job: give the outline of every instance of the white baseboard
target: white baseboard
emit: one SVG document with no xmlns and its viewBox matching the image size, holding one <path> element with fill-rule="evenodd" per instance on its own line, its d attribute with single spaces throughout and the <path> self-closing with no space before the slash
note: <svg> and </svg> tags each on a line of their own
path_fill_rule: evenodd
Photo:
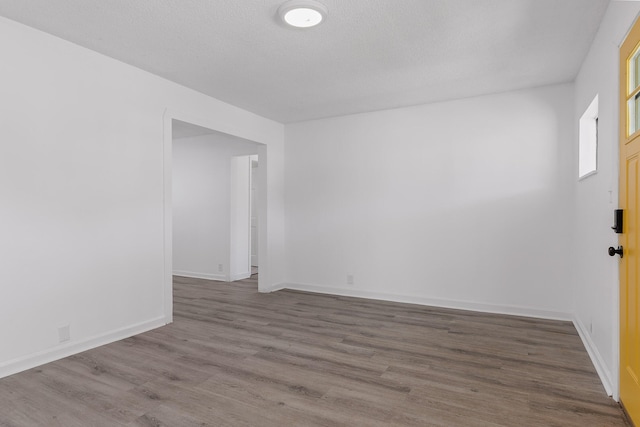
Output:
<svg viewBox="0 0 640 427">
<path fill-rule="evenodd" d="M 574 325 L 593 364 L 608 395 L 613 397 L 614 385 L 613 378 L 602 357 L 586 328 L 582 322 L 578 318 L 574 316 L 573 321 Z"/>
<path fill-rule="evenodd" d="M 386 293 L 350 288 L 329 287 L 317 285 L 304 284 L 284 283 L 281 289 L 288 289 L 327 294 L 356 297 L 389 301 L 463 310 L 537 318 L 553 320 L 572 321 L 574 317 L 569 313 L 545 310 L 526 307 L 479 303 L 467 301 L 454 300 L 435 298 L 413 295 L 407 295 Z"/>
<path fill-rule="evenodd" d="M 8 376 L 29 369 L 75 354 L 139 334 L 165 325 L 168 323 L 164 316 L 129 326 L 75 342 L 71 341 L 52 348 L 4 362 L 0 364 L 0 378 Z"/>
<path fill-rule="evenodd" d="M 275 284 L 269 285 L 265 287 L 260 288 L 257 290 L 261 293 L 268 293 L 275 292 L 280 290 L 287 289 L 286 288 L 285 284 L 281 283 L 277 283 Z"/>
<path fill-rule="evenodd" d="M 251 274 L 250 270 L 249 272 L 238 273 L 234 274 L 231 275 L 231 281 L 241 280 L 245 279 L 250 278 Z"/>
<path fill-rule="evenodd" d="M 204 273 L 185 271 L 178 270 L 174 270 L 172 274 L 176 276 L 209 280 L 230 282 L 231 281 L 241 280 L 246 279 L 251 277 L 251 272 L 236 273 L 229 276 L 225 274 L 218 274 Z"/>
<path fill-rule="evenodd" d="M 206 273 L 192 272 L 186 271 L 174 270 L 172 274 L 176 276 L 180 276 L 184 277 L 202 279 L 228 282 L 229 278 L 226 274 L 214 274 Z"/>
</svg>

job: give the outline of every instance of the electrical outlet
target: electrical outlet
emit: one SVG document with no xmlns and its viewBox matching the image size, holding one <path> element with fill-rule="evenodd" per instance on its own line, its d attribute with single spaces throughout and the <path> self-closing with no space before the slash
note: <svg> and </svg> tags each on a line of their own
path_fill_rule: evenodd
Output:
<svg viewBox="0 0 640 427">
<path fill-rule="evenodd" d="M 70 325 L 67 324 L 58 328 L 59 339 L 59 343 L 70 341 Z"/>
<path fill-rule="evenodd" d="M 354 283 L 354 275 L 352 274 L 347 274 L 347 278 L 346 278 L 348 286 L 349 285 L 353 285 Z"/>
<path fill-rule="evenodd" d="M 218 264 L 218 272 L 223 272 L 223 264 Z"/>
</svg>

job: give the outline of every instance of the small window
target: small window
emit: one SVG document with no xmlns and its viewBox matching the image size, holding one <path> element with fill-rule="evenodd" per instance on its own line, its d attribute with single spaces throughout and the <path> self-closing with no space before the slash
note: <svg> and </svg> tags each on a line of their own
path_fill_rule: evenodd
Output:
<svg viewBox="0 0 640 427">
<path fill-rule="evenodd" d="M 629 82 L 628 80 L 627 107 L 628 114 L 627 121 L 628 121 L 627 136 L 631 136 L 640 129 L 640 45 L 633 54 L 631 58 L 628 62 L 628 70 Z"/>
<path fill-rule="evenodd" d="M 598 95 L 594 99 L 582 116 L 579 122 L 579 178 L 584 178 L 596 172 L 597 168 L 597 153 L 598 131 Z"/>
</svg>

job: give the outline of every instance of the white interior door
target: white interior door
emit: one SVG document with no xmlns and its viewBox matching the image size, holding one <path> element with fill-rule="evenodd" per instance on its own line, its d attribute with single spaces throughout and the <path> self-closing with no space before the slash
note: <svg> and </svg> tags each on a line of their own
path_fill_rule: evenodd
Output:
<svg viewBox="0 0 640 427">
<path fill-rule="evenodd" d="M 250 198 L 251 163 L 250 156 L 231 157 L 231 161 L 230 228 L 230 281 L 241 280 L 250 277 L 251 273 L 250 262 L 250 233 L 251 203 Z"/>
<path fill-rule="evenodd" d="M 258 156 L 251 156 L 251 218 L 250 222 L 251 248 L 251 267 L 258 267 L 258 236 L 257 199 L 258 201 L 257 192 L 257 178 Z"/>
</svg>

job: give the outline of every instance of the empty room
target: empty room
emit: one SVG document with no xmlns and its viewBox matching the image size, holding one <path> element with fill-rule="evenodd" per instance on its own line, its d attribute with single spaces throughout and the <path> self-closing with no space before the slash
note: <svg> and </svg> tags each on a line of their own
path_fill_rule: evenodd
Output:
<svg viewBox="0 0 640 427">
<path fill-rule="evenodd" d="M 0 246 L 0 426 L 640 426 L 640 19 L 640 1 L 626 0 L 38 0 L 0 1 Z"/>
</svg>

